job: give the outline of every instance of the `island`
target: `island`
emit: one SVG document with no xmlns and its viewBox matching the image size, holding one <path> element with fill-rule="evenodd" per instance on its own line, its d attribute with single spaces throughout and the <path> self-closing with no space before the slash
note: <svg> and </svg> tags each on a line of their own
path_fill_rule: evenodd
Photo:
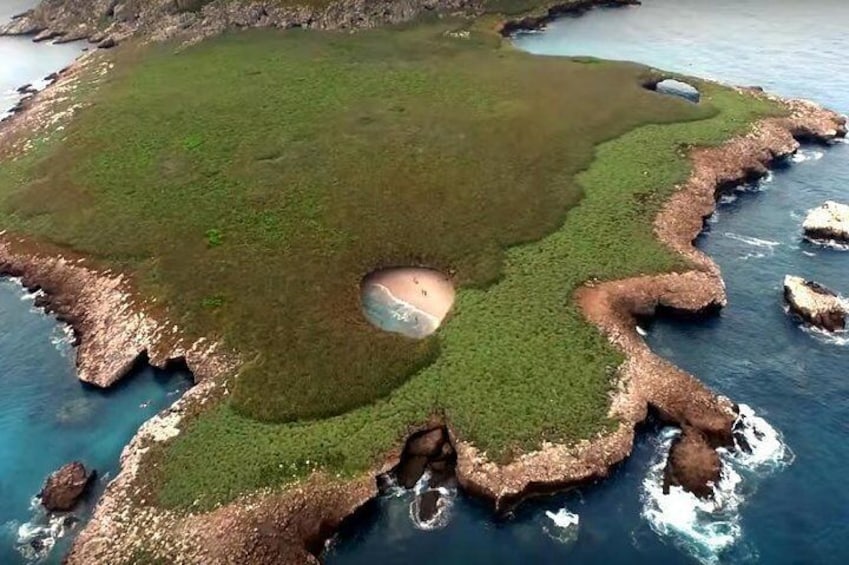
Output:
<svg viewBox="0 0 849 565">
<path fill-rule="evenodd" d="M 67 563 L 313 563 L 340 524 L 379 493 L 380 478 L 403 471 L 408 485 L 430 470 L 454 473 L 461 487 L 504 513 L 527 498 L 602 479 L 631 452 L 636 426 L 652 414 L 683 429 L 667 472 L 668 482 L 707 497 L 720 467 L 714 449 L 736 447 L 737 406 L 652 352 L 637 331 L 638 320 L 658 315 L 706 316 L 726 305 L 724 285 L 717 265 L 692 245 L 723 190 L 766 174 L 770 164 L 797 151 L 800 140 L 826 142 L 846 134 L 845 118 L 809 102 L 774 98 L 757 89 L 735 88 L 628 63 L 527 55 L 513 48 L 505 36 L 596 5 L 632 5 L 633 0 L 404 0 L 176 0 L 47 0 L 4 27 L 3 32 L 64 40 L 87 39 L 97 46 L 0 125 L 0 271 L 44 292 L 39 304 L 74 327 L 80 380 L 109 387 L 139 363 L 186 366 L 197 384 L 170 408 L 145 424 L 122 455 L 121 468 L 67 557 Z M 364 285 L 380 280 L 400 294 L 417 292 L 417 281 L 385 279 L 394 268 L 436 273 L 441 297 L 433 328 L 414 337 L 380 329 L 363 314 Z M 655 88 L 664 80 L 684 81 L 699 93 L 687 100 Z"/>
</svg>

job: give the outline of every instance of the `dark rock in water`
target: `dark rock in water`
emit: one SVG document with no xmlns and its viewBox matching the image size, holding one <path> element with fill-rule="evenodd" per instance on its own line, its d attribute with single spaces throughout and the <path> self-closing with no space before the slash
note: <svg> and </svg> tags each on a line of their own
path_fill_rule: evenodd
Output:
<svg viewBox="0 0 849 565">
<path fill-rule="evenodd" d="M 398 482 L 403 487 L 408 489 L 413 488 L 418 481 L 423 475 L 428 461 L 427 457 L 421 456 L 402 457 L 402 460 L 396 471 Z"/>
<path fill-rule="evenodd" d="M 88 473 L 84 466 L 78 462 L 73 462 L 64 466 L 49 476 L 40 494 L 42 504 L 48 511 L 69 511 L 77 504 L 84 494 L 96 475 L 95 471 Z"/>
<path fill-rule="evenodd" d="M 718 454 L 708 443 L 702 434 L 696 430 L 688 428 L 672 443 L 664 473 L 664 480 L 663 491 L 667 495 L 671 486 L 679 486 L 701 498 L 710 498 L 713 494 L 713 489 L 709 483 L 715 484 L 719 481 L 721 472 L 721 462 Z"/>
<path fill-rule="evenodd" d="M 406 453 L 412 456 L 418 456 L 433 457 L 440 453 L 445 440 L 443 428 L 437 428 L 413 437 L 409 440 L 406 449 Z"/>
<path fill-rule="evenodd" d="M 97 44 L 97 47 L 101 49 L 109 49 L 114 47 L 118 44 L 115 38 L 111 36 L 104 39 Z"/>
<path fill-rule="evenodd" d="M 438 490 L 428 490 L 420 496 L 418 508 L 419 512 L 419 519 L 423 522 L 427 522 L 433 519 L 437 514 L 439 510 L 439 502 L 441 495 Z"/>
<path fill-rule="evenodd" d="M 659 93 L 678 97 L 697 104 L 700 100 L 700 94 L 698 90 L 690 84 L 674 79 L 666 79 L 649 86 L 649 89 Z"/>
<path fill-rule="evenodd" d="M 793 276 L 786 276 L 784 282 L 784 296 L 792 312 L 807 322 L 826 331 L 836 331 L 845 329 L 847 316 L 849 312 L 843 300 L 833 291 L 813 281 L 809 281 Z"/>
<path fill-rule="evenodd" d="M 37 92 L 37 89 L 34 88 L 33 85 L 28 83 L 16 89 L 16 91 L 20 94 L 33 94 Z"/>
</svg>

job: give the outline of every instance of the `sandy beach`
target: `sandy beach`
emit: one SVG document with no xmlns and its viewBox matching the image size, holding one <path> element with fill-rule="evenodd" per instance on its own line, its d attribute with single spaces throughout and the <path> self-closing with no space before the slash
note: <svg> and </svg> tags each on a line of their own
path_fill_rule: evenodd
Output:
<svg viewBox="0 0 849 565">
<path fill-rule="evenodd" d="M 432 316 L 441 322 L 452 307 L 455 296 L 455 290 L 450 278 L 441 272 L 432 269 L 408 267 L 395 268 L 382 270 L 371 274 L 365 279 L 363 285 L 364 289 L 372 285 L 380 285 L 384 287 L 397 299 L 403 301 Z"/>
</svg>

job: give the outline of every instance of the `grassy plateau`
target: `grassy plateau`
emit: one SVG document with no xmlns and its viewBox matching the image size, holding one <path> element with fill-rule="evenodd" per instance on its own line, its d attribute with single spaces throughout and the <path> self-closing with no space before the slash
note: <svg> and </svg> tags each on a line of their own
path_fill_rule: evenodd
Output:
<svg viewBox="0 0 849 565">
<path fill-rule="evenodd" d="M 255 31 L 228 34 L 177 52 L 171 44 L 117 52 L 118 65 L 58 140 L 14 161 L 0 162 L 0 226 L 76 250 L 134 275 L 142 294 L 157 298 L 189 335 L 215 337 L 248 360 L 231 384 L 232 396 L 192 420 L 182 435 L 162 452 L 156 483 L 158 502 L 168 507 L 208 507 L 257 488 L 284 484 L 318 467 L 348 475 L 366 470 L 401 439 L 408 427 L 436 414 L 445 415 L 459 435 L 501 461 L 546 441 L 574 442 L 608 429 L 609 390 L 621 357 L 580 315 L 570 297 L 589 278 L 610 279 L 682 268 L 681 261 L 653 240 L 651 222 L 661 203 L 689 173 L 684 146 L 720 143 L 775 108 L 729 89 L 702 83 L 703 103 L 696 105 L 642 89 L 648 69 L 632 64 L 533 56 L 520 53 L 486 33 L 454 38 L 445 24 L 347 34 Z M 377 267 L 422 264 L 452 273 L 460 290 L 452 313 L 435 336 L 419 342 L 378 331 L 363 319 L 358 295 L 361 278 Z"/>
</svg>

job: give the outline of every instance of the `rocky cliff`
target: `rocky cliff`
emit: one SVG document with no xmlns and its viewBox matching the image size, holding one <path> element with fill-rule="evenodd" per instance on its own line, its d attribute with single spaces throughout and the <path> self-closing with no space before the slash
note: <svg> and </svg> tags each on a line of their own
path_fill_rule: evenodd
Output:
<svg viewBox="0 0 849 565">
<path fill-rule="evenodd" d="M 62 41 L 87 39 L 107 47 L 138 33 L 158 38 L 167 38 L 180 34 L 201 37 L 231 28 L 254 27 L 337 29 L 367 28 L 408 21 L 423 13 L 436 10 L 444 12 L 478 10 L 482 0 L 339 0 L 323 2 L 291 0 L 58 0 L 43 0 L 36 8 L 18 16 L 0 30 L 4 34 L 32 35 L 39 39 L 58 38 Z"/>
</svg>

